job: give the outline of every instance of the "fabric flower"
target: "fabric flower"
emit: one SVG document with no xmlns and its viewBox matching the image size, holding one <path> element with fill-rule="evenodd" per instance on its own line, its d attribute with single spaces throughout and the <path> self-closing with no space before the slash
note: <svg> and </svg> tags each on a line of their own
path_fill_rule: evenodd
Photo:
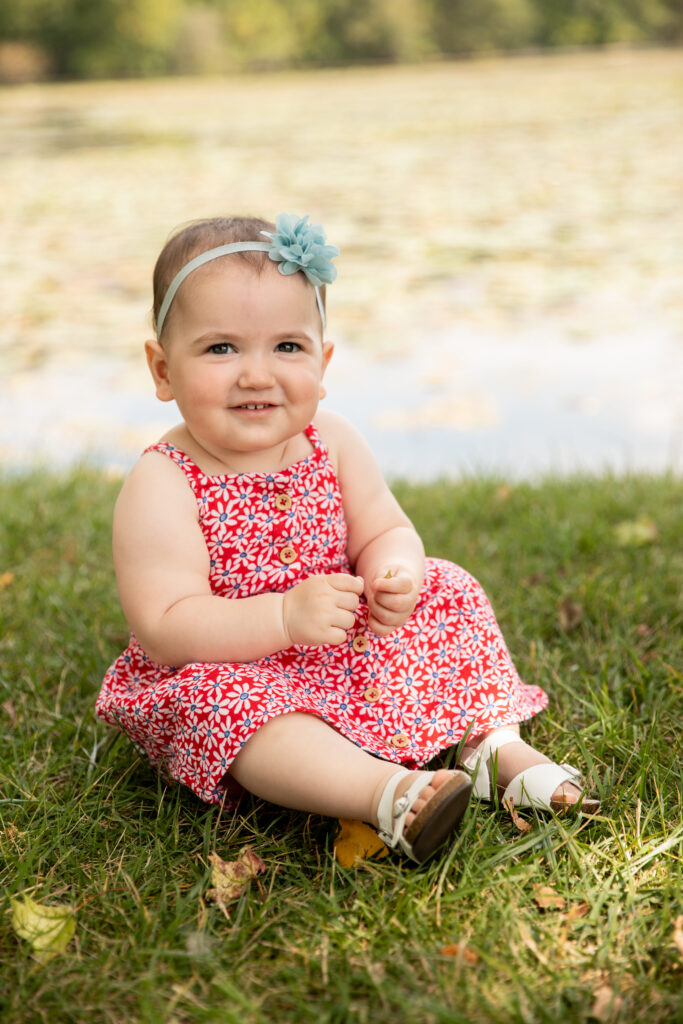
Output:
<svg viewBox="0 0 683 1024">
<path fill-rule="evenodd" d="M 301 270 L 312 284 L 316 286 L 332 283 L 338 274 L 331 261 L 340 254 L 338 247 L 326 244 L 326 238 L 323 228 L 318 224 L 308 224 L 308 215 L 300 219 L 293 215 L 281 214 L 276 217 L 276 233 L 261 232 L 272 240 L 272 244 L 268 254 L 271 260 L 278 262 L 280 272 L 288 276 Z"/>
</svg>

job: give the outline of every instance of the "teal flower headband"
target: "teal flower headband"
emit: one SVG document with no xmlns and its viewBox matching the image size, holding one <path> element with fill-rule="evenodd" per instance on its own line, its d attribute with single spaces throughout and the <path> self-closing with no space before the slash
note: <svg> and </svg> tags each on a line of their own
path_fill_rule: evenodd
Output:
<svg viewBox="0 0 683 1024">
<path fill-rule="evenodd" d="M 166 317 L 177 291 L 187 276 L 204 264 L 227 254 L 249 251 L 260 251 L 267 252 L 271 260 L 277 262 L 280 273 L 287 275 L 302 271 L 314 287 L 323 328 L 326 324 L 323 304 L 319 289 L 319 285 L 333 283 L 338 273 L 331 260 L 340 254 L 336 246 L 327 245 L 325 233 L 319 224 L 308 224 L 308 216 L 301 218 L 281 213 L 276 219 L 276 232 L 260 232 L 272 240 L 268 242 L 249 241 L 230 243 L 208 250 L 189 261 L 175 276 L 170 284 L 160 308 L 157 320 L 157 337 L 160 337 Z"/>
</svg>

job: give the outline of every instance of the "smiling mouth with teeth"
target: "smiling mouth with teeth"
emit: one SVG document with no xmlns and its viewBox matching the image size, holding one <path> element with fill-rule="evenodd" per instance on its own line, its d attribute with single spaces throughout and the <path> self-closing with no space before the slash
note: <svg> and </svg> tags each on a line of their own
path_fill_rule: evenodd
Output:
<svg viewBox="0 0 683 1024">
<path fill-rule="evenodd" d="M 256 410 L 260 410 L 273 407 L 272 403 L 256 403 L 237 405 L 235 408 L 239 409 Z"/>
</svg>

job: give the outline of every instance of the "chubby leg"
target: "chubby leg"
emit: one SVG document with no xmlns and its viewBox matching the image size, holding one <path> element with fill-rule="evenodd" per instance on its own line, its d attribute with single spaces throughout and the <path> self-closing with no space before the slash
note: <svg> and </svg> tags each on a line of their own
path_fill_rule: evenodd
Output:
<svg viewBox="0 0 683 1024">
<path fill-rule="evenodd" d="M 315 716 L 297 712 L 271 719 L 250 738 L 232 763 L 230 773 L 244 788 L 255 795 L 278 805 L 328 816 L 358 819 L 378 824 L 377 812 L 380 799 L 389 778 L 401 769 L 396 764 L 378 759 L 360 748 Z M 435 773 L 430 784 L 424 787 L 406 819 L 406 829 L 442 784 L 455 773 L 441 769 Z M 398 801 L 418 773 L 413 773 L 400 781 L 394 798 Z"/>
</svg>

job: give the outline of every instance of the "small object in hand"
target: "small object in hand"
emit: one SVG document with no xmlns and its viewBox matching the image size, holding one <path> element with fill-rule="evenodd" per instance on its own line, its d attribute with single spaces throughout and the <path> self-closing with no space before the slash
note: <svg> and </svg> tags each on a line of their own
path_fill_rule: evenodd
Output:
<svg viewBox="0 0 683 1024">
<path fill-rule="evenodd" d="M 390 568 L 386 573 L 384 577 L 386 579 L 388 579 L 393 578 L 394 574 L 391 570 Z"/>
</svg>

